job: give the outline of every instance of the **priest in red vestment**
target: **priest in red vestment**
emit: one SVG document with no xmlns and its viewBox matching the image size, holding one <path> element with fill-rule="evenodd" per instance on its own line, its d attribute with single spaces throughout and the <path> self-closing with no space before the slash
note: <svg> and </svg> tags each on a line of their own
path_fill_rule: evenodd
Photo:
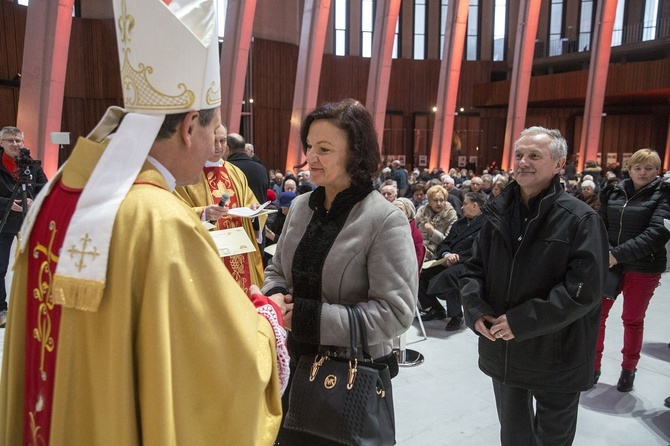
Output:
<svg viewBox="0 0 670 446">
<path fill-rule="evenodd" d="M 226 141 L 227 133 L 226 126 L 222 125 L 217 128 L 215 135 L 214 154 L 206 163 L 198 183 L 194 185 L 190 185 L 176 188 L 174 193 L 191 207 L 202 221 L 209 221 L 216 222 L 217 229 L 228 229 L 242 226 L 255 247 L 255 251 L 248 253 L 223 257 L 222 260 L 233 277 L 246 293 L 251 283 L 262 287 L 263 279 L 263 264 L 257 241 L 258 232 L 254 227 L 254 223 L 251 219 L 228 215 L 228 209 L 240 207 L 256 207 L 258 204 L 243 172 L 232 164 L 225 161 L 227 151 Z M 218 205 L 223 194 L 230 196 L 224 208 Z"/>
</svg>

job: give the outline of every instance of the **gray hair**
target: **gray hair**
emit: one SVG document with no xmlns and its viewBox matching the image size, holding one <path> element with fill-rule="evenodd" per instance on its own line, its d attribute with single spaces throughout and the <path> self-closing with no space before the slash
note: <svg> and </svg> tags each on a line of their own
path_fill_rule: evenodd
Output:
<svg viewBox="0 0 670 446">
<path fill-rule="evenodd" d="M 410 221 L 414 219 L 416 214 L 416 212 L 414 204 L 407 198 L 403 197 L 398 197 L 400 198 L 396 198 L 393 202 L 394 206 L 397 202 L 398 203 L 402 204 L 405 210 L 405 214 Z"/>
<path fill-rule="evenodd" d="M 595 190 L 596 186 L 594 182 L 590 180 L 586 180 L 581 183 L 581 188 L 586 187 L 590 187 Z"/>
<path fill-rule="evenodd" d="M 564 157 L 567 157 L 567 141 L 562 136 L 559 130 L 553 129 L 549 129 L 539 126 L 533 126 L 522 131 L 520 136 L 515 143 L 514 147 L 517 148 L 519 140 L 526 136 L 547 135 L 551 140 L 549 146 L 552 161 L 553 160 L 557 160 Z"/>
<path fill-rule="evenodd" d="M 23 132 L 19 129 L 16 127 L 11 126 L 7 126 L 1 129 L 0 132 L 0 138 L 4 137 L 6 133 L 7 134 L 15 135 L 19 135 L 23 136 Z"/>
</svg>

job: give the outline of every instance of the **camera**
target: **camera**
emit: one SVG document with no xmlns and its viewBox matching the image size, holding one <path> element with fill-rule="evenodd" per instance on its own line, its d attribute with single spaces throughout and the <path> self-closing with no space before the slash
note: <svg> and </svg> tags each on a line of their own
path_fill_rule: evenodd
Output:
<svg viewBox="0 0 670 446">
<path fill-rule="evenodd" d="M 30 156 L 30 150 L 26 148 L 21 148 L 19 155 L 15 158 L 15 162 L 16 166 L 20 169 L 24 169 L 33 166 L 40 166 L 42 161 L 32 159 Z"/>
</svg>

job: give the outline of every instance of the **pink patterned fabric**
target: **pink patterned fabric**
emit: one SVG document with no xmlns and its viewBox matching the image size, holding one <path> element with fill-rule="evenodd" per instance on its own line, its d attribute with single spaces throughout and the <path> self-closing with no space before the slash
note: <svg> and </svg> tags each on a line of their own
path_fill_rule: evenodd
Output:
<svg viewBox="0 0 670 446">
<path fill-rule="evenodd" d="M 279 319 L 274 307 L 269 304 L 267 304 L 256 308 L 258 313 L 266 318 L 272 327 L 275 335 L 275 341 L 280 384 L 281 394 L 283 394 L 287 387 L 290 373 L 289 364 L 290 360 L 286 344 L 286 332 L 279 322 Z"/>
</svg>

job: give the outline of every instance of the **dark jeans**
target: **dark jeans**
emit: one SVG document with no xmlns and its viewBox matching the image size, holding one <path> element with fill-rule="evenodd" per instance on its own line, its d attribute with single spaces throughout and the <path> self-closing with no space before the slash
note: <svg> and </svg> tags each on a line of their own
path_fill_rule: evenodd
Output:
<svg viewBox="0 0 670 446">
<path fill-rule="evenodd" d="M 576 431 L 577 420 L 580 392 L 570 393 L 560 393 L 525 389 L 504 384 L 496 379 L 492 379 L 498 415 L 501 426 L 501 446 L 568 446 L 572 444 Z M 533 410 L 533 398 L 535 401 L 536 411 Z"/>
<path fill-rule="evenodd" d="M 418 299 L 421 306 L 424 310 L 431 308 L 435 308 L 439 311 L 443 311 L 438 298 L 446 301 L 447 311 L 447 316 L 451 318 L 462 315 L 458 277 L 463 268 L 463 264 L 457 264 L 448 268 L 437 266 L 430 268 L 421 271 L 419 284 Z M 439 280 L 440 286 L 434 287 L 435 280 Z M 436 288 L 440 290 L 437 292 L 433 291 Z"/>
<path fill-rule="evenodd" d="M 1 280 L 0 289 L 0 311 L 7 310 L 7 294 L 5 284 L 6 273 L 7 273 L 12 244 L 16 234 L 0 233 L 0 282 Z"/>
</svg>

